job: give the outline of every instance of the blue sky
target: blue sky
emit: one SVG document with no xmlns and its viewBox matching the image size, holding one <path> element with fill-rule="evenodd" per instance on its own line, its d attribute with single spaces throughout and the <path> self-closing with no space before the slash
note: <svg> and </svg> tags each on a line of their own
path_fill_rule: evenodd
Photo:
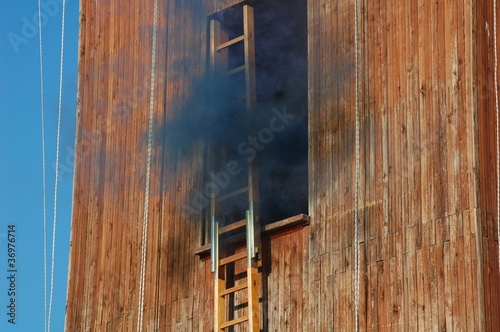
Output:
<svg viewBox="0 0 500 332">
<path fill-rule="evenodd" d="M 39 41 L 37 21 L 38 7 L 36 0 L 4 1 L 0 4 L 0 206 L 0 331 L 44 332 L 43 251 L 43 222 L 40 85 L 39 56 Z M 57 230 L 54 282 L 54 296 L 52 312 L 52 331 L 63 331 L 66 298 L 72 188 L 77 76 L 78 20 L 79 0 L 69 0 L 66 4 L 66 20 L 62 120 L 61 125 L 59 193 L 58 197 Z M 47 191 L 48 251 L 50 255 L 53 218 L 56 137 L 59 83 L 59 64 L 61 37 L 61 19 L 62 7 L 61 0 L 42 0 L 44 7 L 43 29 L 46 139 L 47 167 Z M 7 260 L 7 233 L 9 225 L 15 225 L 16 244 L 16 325 L 8 323 L 9 287 Z"/>
</svg>

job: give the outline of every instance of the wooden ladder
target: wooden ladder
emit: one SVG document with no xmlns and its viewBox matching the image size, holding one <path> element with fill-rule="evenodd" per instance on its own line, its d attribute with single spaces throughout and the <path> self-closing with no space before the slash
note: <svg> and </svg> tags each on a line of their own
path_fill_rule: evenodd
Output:
<svg viewBox="0 0 500 332">
<path fill-rule="evenodd" d="M 248 164 L 248 186 L 217 196 L 212 193 L 210 207 L 211 229 L 211 266 L 215 281 L 214 286 L 214 331 L 221 332 L 230 327 L 244 323 L 248 323 L 248 331 L 259 332 L 260 328 L 258 263 L 260 242 L 260 229 L 257 215 L 259 195 L 257 168 L 257 162 L 255 158 Z M 221 23 L 216 20 L 210 20 L 210 67 L 213 75 L 222 67 L 227 75 L 234 75 L 245 70 L 245 92 L 246 108 L 249 112 L 256 102 L 255 63 L 254 26 L 253 8 L 245 4 L 243 8 L 243 35 L 229 40 L 228 35 L 221 27 Z M 248 193 L 248 206 L 245 219 L 221 226 L 220 219 L 222 214 L 219 204 L 223 201 L 244 193 Z M 220 249 L 221 235 L 234 231 L 245 227 L 245 251 L 226 255 L 226 250 Z M 228 318 L 231 304 L 229 298 L 234 297 L 234 293 L 246 290 L 248 302 L 247 314 L 233 319 Z M 242 259 L 246 259 L 246 282 L 232 287 L 227 286 L 230 270 L 228 266 Z M 244 64 L 235 68 L 227 68 L 229 48 L 240 42 L 244 42 Z M 209 168 L 213 168 L 214 153 L 212 148 L 209 158 L 212 162 Z"/>
</svg>

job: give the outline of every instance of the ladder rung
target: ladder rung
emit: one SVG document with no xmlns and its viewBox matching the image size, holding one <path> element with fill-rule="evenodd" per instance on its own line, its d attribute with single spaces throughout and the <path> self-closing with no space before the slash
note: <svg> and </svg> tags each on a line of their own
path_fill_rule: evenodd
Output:
<svg viewBox="0 0 500 332">
<path fill-rule="evenodd" d="M 236 261 L 247 257 L 247 256 L 246 252 L 242 252 L 220 259 L 219 264 L 219 266 L 222 266 Z"/>
<path fill-rule="evenodd" d="M 224 296 L 228 294 L 234 293 L 243 289 L 247 288 L 249 286 L 246 283 L 245 284 L 241 284 L 233 287 L 231 288 L 226 289 L 219 294 L 219 296 Z"/>
<path fill-rule="evenodd" d="M 242 65 L 240 66 L 235 68 L 229 71 L 229 75 L 232 75 L 238 72 L 245 70 L 246 66 L 247 65 Z"/>
<path fill-rule="evenodd" d="M 235 196 L 248 191 L 248 186 L 244 187 L 229 193 L 218 197 L 216 198 L 216 202 L 219 202 Z"/>
<path fill-rule="evenodd" d="M 223 329 L 228 327 L 233 326 L 246 321 L 249 319 L 248 316 L 244 316 L 221 324 L 220 329 Z"/>
<path fill-rule="evenodd" d="M 244 35 L 240 36 L 228 41 L 217 46 L 216 47 L 216 51 L 218 51 L 222 49 L 226 48 L 234 44 L 244 40 Z"/>
<path fill-rule="evenodd" d="M 219 234 L 223 234 L 231 231 L 237 229 L 246 225 L 246 219 L 244 219 L 230 224 L 226 226 L 219 228 Z"/>
</svg>

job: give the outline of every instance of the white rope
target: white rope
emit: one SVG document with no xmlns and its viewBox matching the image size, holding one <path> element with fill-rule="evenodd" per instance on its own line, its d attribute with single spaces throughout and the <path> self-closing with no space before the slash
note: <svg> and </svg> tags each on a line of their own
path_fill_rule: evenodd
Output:
<svg viewBox="0 0 500 332">
<path fill-rule="evenodd" d="M 355 291 L 355 331 L 359 332 L 360 290 L 360 268 L 359 245 L 359 233 L 358 206 L 359 192 L 358 188 L 359 184 L 360 168 L 360 146 L 359 138 L 360 134 L 359 113 L 359 12 L 358 14 L 359 4 L 358 0 L 355 0 L 355 6 L 354 10 L 355 14 L 355 123 L 355 163 L 356 161 L 355 170 L 355 182 L 354 205 L 354 226 L 355 230 L 354 235 L 354 240 L 353 247 L 354 245 L 355 267 L 354 285 Z"/>
<path fill-rule="evenodd" d="M 147 156 L 146 184 L 144 208 L 143 230 L 142 231 L 141 259 L 140 282 L 138 312 L 138 320 L 137 331 L 142 332 L 143 320 L 144 303 L 145 281 L 146 260 L 147 244 L 148 221 L 149 199 L 150 184 L 151 162 L 151 156 L 153 132 L 153 123 L 155 76 L 156 57 L 157 39 L 158 9 L 158 0 L 154 0 L 154 7 L 153 38 L 152 52 L 150 92 L 149 109 L 148 137 Z"/>
<path fill-rule="evenodd" d="M 498 251 L 499 257 L 499 269 L 500 267 L 500 128 L 499 130 L 500 125 L 499 106 L 498 83 L 498 69 L 497 34 L 497 1 L 493 0 L 494 6 L 493 12 L 494 46 L 494 70 L 495 92 L 495 98 L 496 120 L 496 148 L 497 160 L 496 164 L 497 174 L 497 228 L 499 243 Z"/>
<path fill-rule="evenodd" d="M 38 0 L 39 42 L 40 77 L 41 112 L 42 155 L 42 184 L 43 206 L 43 254 L 44 276 L 44 331 L 47 332 L 47 282 L 47 229 L 46 186 L 46 167 L 45 144 L 45 122 L 44 99 L 43 63 L 42 29 L 41 8 L 41 0 Z"/>
<path fill-rule="evenodd" d="M 62 0 L 62 13 L 61 36 L 60 68 L 59 83 L 59 93 L 58 114 L 57 131 L 56 150 L 55 173 L 54 198 L 54 209 L 52 237 L 51 269 L 50 299 L 49 304 L 48 320 L 47 327 L 49 332 L 51 328 L 51 319 L 53 298 L 54 282 L 55 251 L 56 239 L 57 213 L 58 184 L 59 166 L 59 157 L 60 135 L 62 108 L 62 96 L 63 74 L 64 43 L 66 0 Z"/>
</svg>

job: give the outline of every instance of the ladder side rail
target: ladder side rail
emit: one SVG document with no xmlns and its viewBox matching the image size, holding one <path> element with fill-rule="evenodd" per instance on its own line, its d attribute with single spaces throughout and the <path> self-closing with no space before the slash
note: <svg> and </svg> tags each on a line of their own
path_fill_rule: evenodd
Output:
<svg viewBox="0 0 500 332">
<path fill-rule="evenodd" d="M 219 267 L 220 258 L 219 255 L 219 223 L 218 216 L 219 212 L 217 208 L 215 192 L 211 193 L 210 208 L 211 230 L 211 267 L 214 274 L 214 331 L 219 332 L 223 332 L 222 324 L 224 324 L 225 318 L 226 302 L 225 297 L 220 295 L 226 290 L 225 271 L 225 267 Z M 216 73 L 222 69 L 227 62 L 228 49 L 217 51 L 216 47 L 227 40 L 227 35 L 222 31 L 220 22 L 215 20 L 210 20 L 210 63 L 211 103 L 210 107 L 216 107 L 215 97 L 217 97 L 214 90 L 216 86 Z M 215 170 L 216 159 L 215 156 L 215 142 L 213 137 L 210 137 L 209 148 L 209 170 Z"/>
<path fill-rule="evenodd" d="M 254 158 L 248 166 L 249 208 L 246 212 L 247 226 L 246 225 L 247 247 L 247 274 L 248 296 L 248 313 L 249 331 L 254 332 L 260 332 L 259 296 L 258 291 L 258 265 L 260 242 L 260 227 L 258 214 L 259 190 L 259 185 L 257 167 L 257 158 Z M 254 12 L 252 7 L 246 5 L 243 7 L 244 29 L 245 76 L 246 90 L 246 103 L 247 111 L 251 111 L 256 103 L 256 85 L 255 62 L 254 23 Z"/>
<path fill-rule="evenodd" d="M 247 238 L 248 262 L 248 266 L 252 265 L 250 261 L 258 259 L 258 249 L 260 246 L 260 229 L 258 213 L 259 209 L 259 193 L 258 166 L 257 157 L 250 161 L 248 167 L 249 207 L 247 215 Z M 256 85 L 255 62 L 254 20 L 254 12 L 252 7 L 246 4 L 243 8 L 244 37 L 245 76 L 247 103 L 247 111 L 251 112 L 256 103 Z"/>
<path fill-rule="evenodd" d="M 225 272 L 225 267 L 221 267 L 218 277 L 213 280 L 215 280 L 214 295 L 214 331 L 223 332 L 224 330 L 222 326 L 225 322 L 226 302 L 225 298 L 223 294 L 226 289 Z M 219 270 L 219 268 L 216 269 Z"/>
<path fill-rule="evenodd" d="M 253 8 L 248 5 L 243 6 L 244 40 L 244 52 L 246 71 L 245 69 L 246 92 L 246 101 L 248 110 L 256 104 L 256 85 L 255 62 L 255 52 L 254 29 L 254 12 Z"/>
<path fill-rule="evenodd" d="M 246 211 L 246 221 L 247 219 L 246 228 L 246 239 L 247 249 L 246 247 L 247 253 L 247 267 L 250 267 L 254 265 L 253 261 L 255 261 L 256 257 L 255 237 L 254 216 L 253 209 L 250 209 Z"/>
<path fill-rule="evenodd" d="M 222 332 L 225 327 L 233 326 L 248 319 L 249 331 L 260 332 L 260 322 L 258 284 L 258 265 L 260 241 L 260 229 L 258 213 L 259 199 L 259 188 L 257 166 L 257 160 L 253 159 L 248 166 L 248 209 L 246 213 L 246 242 L 247 249 L 245 254 L 237 254 L 220 260 L 219 253 L 220 228 L 219 219 L 219 212 L 217 208 L 219 200 L 212 193 L 210 206 L 212 257 L 212 269 L 215 279 L 215 290 L 214 331 Z M 245 70 L 245 95 L 247 111 L 251 111 L 256 103 L 255 45 L 254 40 L 254 13 L 252 7 L 246 5 L 243 7 L 244 49 L 245 64 L 241 67 Z M 228 63 L 228 48 L 232 42 L 228 42 L 228 35 L 222 31 L 220 21 L 210 20 L 210 63 L 212 86 L 216 85 L 215 77 L 218 72 L 226 72 Z M 248 292 L 248 316 L 228 321 L 225 321 L 226 308 L 228 303 L 224 296 L 245 288 Z M 246 287 L 236 286 L 228 289 L 226 283 L 226 268 L 225 264 L 237 259 L 241 259 L 247 256 L 247 280 Z M 209 167 L 213 170 L 216 162 L 214 144 L 212 139 L 212 146 L 209 150 L 211 160 Z M 228 73 L 239 71 L 240 67 Z M 232 40 L 237 41 L 239 37 Z M 217 97 L 212 93 L 213 98 Z"/>
<path fill-rule="evenodd" d="M 210 21 L 210 68 L 212 76 L 211 80 L 214 80 L 215 73 L 220 70 L 225 66 L 227 67 L 228 59 L 228 48 L 217 50 L 218 46 L 228 41 L 228 35 L 221 28 L 221 23 L 214 19 Z"/>
<path fill-rule="evenodd" d="M 249 331 L 254 332 L 260 332 L 260 314 L 259 310 L 258 277 L 259 279 L 257 266 L 247 267 L 247 274 L 248 296 L 248 309 L 249 327 Z"/>
<path fill-rule="evenodd" d="M 218 222 L 215 215 L 213 213 L 211 216 L 211 270 L 214 274 L 215 272 L 214 278 L 218 278 L 219 255 L 219 227 Z"/>
<path fill-rule="evenodd" d="M 216 97 L 214 92 L 216 72 L 223 66 L 224 61 L 227 61 L 227 50 L 216 51 L 216 49 L 219 44 L 227 40 L 227 34 L 222 31 L 220 22 L 216 20 L 210 20 L 210 79 L 211 85 L 210 90 L 210 107 L 215 107 L 216 103 L 214 99 Z M 215 274 L 214 278 L 218 278 L 219 246 L 219 231 L 218 216 L 219 212 L 217 208 L 215 192 L 212 192 L 210 199 L 210 212 L 211 246 L 211 269 Z M 210 171 L 215 171 L 216 160 L 215 155 L 215 146 L 214 138 L 210 137 L 208 147 L 208 167 Z"/>
</svg>

